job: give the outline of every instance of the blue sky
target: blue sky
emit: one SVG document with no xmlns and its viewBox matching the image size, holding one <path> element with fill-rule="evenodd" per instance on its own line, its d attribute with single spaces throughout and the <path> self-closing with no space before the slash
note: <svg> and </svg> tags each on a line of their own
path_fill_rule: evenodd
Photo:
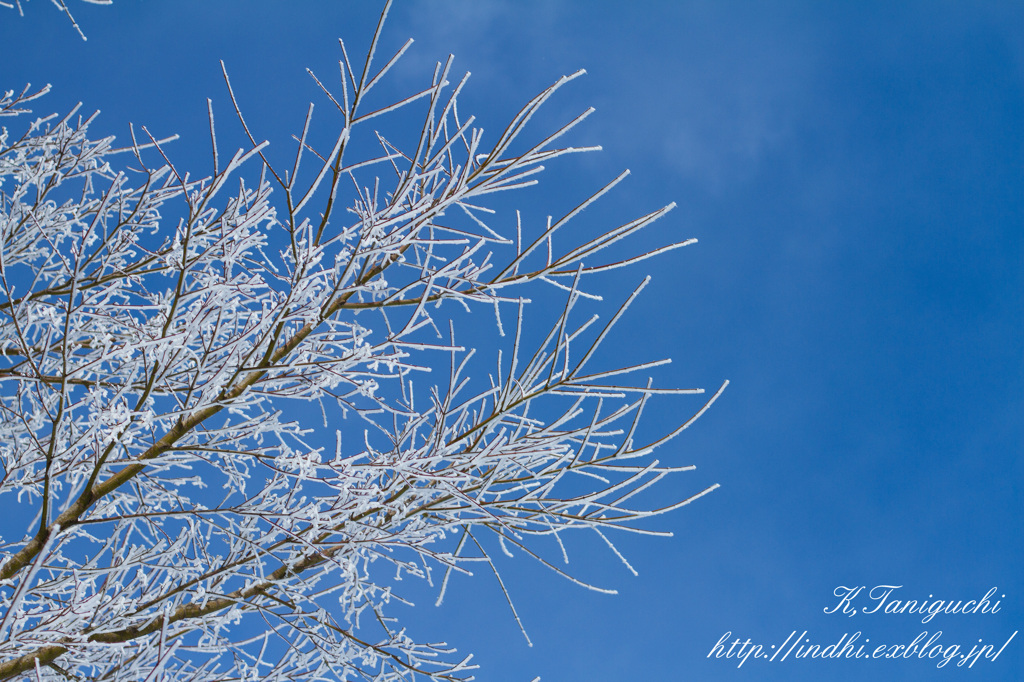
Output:
<svg viewBox="0 0 1024 682">
<path fill-rule="evenodd" d="M 714 389 L 728 378 L 732 385 L 700 422 L 660 454 L 660 459 L 699 467 L 652 494 L 651 501 L 677 499 L 719 482 L 716 492 L 650 526 L 675 533 L 671 539 L 623 536 L 618 544 L 641 575 L 634 579 L 599 542 L 578 541 L 571 570 L 620 594 L 609 597 L 584 591 L 517 556 L 500 566 L 535 646 L 528 649 L 491 578 L 460 579 L 440 609 L 422 594 L 408 621 L 414 636 L 445 640 L 474 655 L 486 680 L 849 680 L 1024 679 L 1024 633 L 1011 641 L 995 663 L 981 660 L 970 670 L 920 660 L 736 661 L 706 657 L 725 632 L 769 646 L 806 630 L 812 643 L 829 644 L 856 630 L 872 644 L 899 644 L 940 629 L 942 645 L 1001 644 L 1024 624 L 1024 466 L 1024 18 L 1020 2 L 786 3 L 397 0 L 384 41 L 391 48 L 412 36 L 417 42 L 392 82 L 399 91 L 419 85 L 434 61 L 454 52 L 457 72 L 474 72 L 462 108 L 495 134 L 523 102 L 563 73 L 585 67 L 589 75 L 563 91 L 534 128 L 538 135 L 590 105 L 597 109 L 572 142 L 604 145 L 604 151 L 554 165 L 544 186 L 521 198 L 536 215 L 564 210 L 627 167 L 633 175 L 584 219 L 626 219 L 674 201 L 680 206 L 644 238 L 649 246 L 692 236 L 700 243 L 598 283 L 609 289 L 631 287 L 648 271 L 654 279 L 614 341 L 638 359 L 673 357 L 659 384 Z M 174 159 L 197 174 L 209 172 L 206 97 L 228 127 L 231 110 L 217 60 L 224 59 L 251 125 L 287 155 L 310 98 L 323 105 L 303 68 L 329 74 L 336 68 L 338 36 L 360 54 L 377 19 L 378 3 L 248 0 L 149 2 L 115 0 L 113 7 L 70 5 L 90 40 L 82 42 L 49 2 L 32 0 L 24 16 L 0 11 L 0 88 L 54 84 L 36 112 L 65 111 L 77 102 L 102 111 L 94 133 L 126 135 L 129 121 L 163 135 L 180 132 Z M 972 600 L 997 587 L 998 614 L 939 615 L 927 625 L 911 614 L 829 615 L 837 586 L 901 585 L 900 598 Z M 652 429 L 685 419 L 696 403 L 665 401 L 651 419 Z"/>
</svg>

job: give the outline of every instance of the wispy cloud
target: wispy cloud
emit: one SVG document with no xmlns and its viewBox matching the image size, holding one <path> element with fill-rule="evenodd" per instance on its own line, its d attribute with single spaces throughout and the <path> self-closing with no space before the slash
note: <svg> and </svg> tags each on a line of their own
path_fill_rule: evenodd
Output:
<svg viewBox="0 0 1024 682">
<path fill-rule="evenodd" d="M 419 52 L 441 61 L 449 54 L 455 55 L 458 73 L 469 70 L 477 81 L 486 80 L 490 92 L 515 91 L 516 82 L 534 75 L 542 63 L 552 61 L 563 50 L 558 41 L 560 17 L 563 3 L 538 0 L 494 0 L 486 2 L 475 0 L 415 0 L 396 7 L 392 30 L 415 38 Z M 519 92 L 508 92 L 515 101 L 522 99 Z M 412 68 L 413 60 L 409 61 L 405 68 Z"/>
</svg>

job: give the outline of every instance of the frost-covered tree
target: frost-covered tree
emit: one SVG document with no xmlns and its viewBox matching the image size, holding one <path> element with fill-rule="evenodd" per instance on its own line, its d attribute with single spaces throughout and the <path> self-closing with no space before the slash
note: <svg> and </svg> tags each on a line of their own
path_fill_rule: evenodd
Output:
<svg viewBox="0 0 1024 682">
<path fill-rule="evenodd" d="M 669 205 L 588 239 L 573 239 L 579 214 L 626 176 L 618 177 L 565 215 L 536 225 L 514 212 L 489 210 L 491 195 L 534 185 L 548 160 L 586 150 L 557 144 L 588 112 L 539 140 L 524 141 L 526 124 L 556 91 L 579 74 L 561 78 L 530 101 L 491 142 L 456 105 L 467 79 L 450 82 L 451 63 L 438 64 L 427 86 L 398 101 L 369 104 L 368 97 L 406 50 L 374 60 L 386 7 L 365 60 L 351 60 L 342 42 L 338 82 L 312 78 L 329 103 L 334 145 L 316 150 L 310 142 L 311 104 L 288 168 L 273 164 L 250 128 L 225 72 L 234 123 L 242 129 L 248 146 L 228 155 L 219 147 L 211 104 L 212 175 L 197 180 L 173 164 L 164 141 L 134 130 L 130 145 L 88 137 L 92 118 L 44 116 L 0 137 L 0 510 L 24 530 L 0 541 L 0 679 L 201 680 L 464 679 L 474 666 L 445 646 L 413 641 L 388 613 L 394 573 L 430 580 L 441 599 L 451 573 L 494 569 L 490 551 L 523 552 L 579 583 L 538 549 L 539 537 L 589 530 L 610 544 L 608 529 L 638 529 L 633 522 L 676 508 L 704 493 L 655 510 L 635 502 L 638 493 L 681 467 L 663 466 L 650 455 L 703 413 L 645 442 L 635 431 L 646 402 L 657 394 L 701 392 L 656 388 L 645 374 L 663 361 L 594 367 L 600 344 L 644 285 L 622 297 L 605 322 L 575 311 L 595 297 L 583 287 L 590 274 L 625 267 L 691 242 L 672 243 L 650 252 L 620 256 L 628 239 L 670 211 Z M 486 311 L 497 343 L 485 364 L 465 340 L 482 338 L 480 328 L 458 330 L 468 311 Z M 2 95 L 0 116 L 25 118 L 28 104 L 46 92 L 27 89 Z M 385 125 L 398 109 L 423 115 L 418 134 L 388 138 Z M 548 321 L 529 318 L 529 298 L 559 296 L 561 313 Z"/>
<path fill-rule="evenodd" d="M 86 35 L 82 31 L 66 3 L 64 0 L 50 0 L 52 4 L 64 14 L 82 39 L 86 39 Z M 24 9 L 23 2 L 28 2 L 28 0 L 0 0 L 0 8 L 15 9 L 22 15 L 24 15 Z M 108 5 L 112 4 L 112 0 L 80 0 L 85 3 L 100 5 Z"/>
</svg>

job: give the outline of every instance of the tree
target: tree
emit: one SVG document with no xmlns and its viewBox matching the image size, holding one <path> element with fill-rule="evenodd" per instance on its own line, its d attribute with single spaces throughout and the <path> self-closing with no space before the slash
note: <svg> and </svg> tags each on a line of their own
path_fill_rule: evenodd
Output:
<svg viewBox="0 0 1024 682">
<path fill-rule="evenodd" d="M 592 149 L 554 146 L 589 110 L 537 142 L 521 142 L 528 121 L 557 90 L 583 72 L 559 79 L 525 105 L 490 146 L 456 104 L 467 78 L 449 84 L 451 61 L 438 65 L 428 86 L 396 102 L 368 105 L 368 97 L 410 45 L 378 65 L 375 56 L 388 2 L 361 67 L 341 48 L 341 78 L 332 86 L 309 73 L 332 107 L 338 131 L 330 150 L 311 146 L 311 104 L 289 168 L 275 166 L 249 127 L 225 69 L 229 98 L 248 145 L 227 158 L 218 146 L 212 103 L 209 110 L 213 173 L 197 181 L 174 165 L 162 140 L 135 130 L 127 147 L 87 136 L 92 117 L 37 118 L 19 137 L 0 135 L 0 386 L 0 503 L 8 515 L 29 520 L 23 536 L 0 546 L 0 679 L 369 679 L 462 679 L 474 666 L 445 646 L 415 642 L 387 614 L 391 571 L 439 582 L 439 601 L 451 575 L 481 565 L 495 572 L 487 530 L 503 551 L 520 551 L 579 583 L 537 551 L 535 538 L 586 529 L 604 538 L 611 527 L 652 533 L 632 523 L 682 506 L 714 488 L 656 510 L 634 505 L 633 497 L 671 473 L 693 469 L 663 465 L 649 456 L 703 414 L 724 386 L 692 418 L 649 442 L 637 441 L 637 426 L 647 401 L 660 394 L 696 393 L 629 378 L 668 361 L 593 368 L 598 347 L 648 280 L 624 297 L 607 322 L 575 321 L 585 278 L 688 245 L 692 239 L 612 261 L 606 254 L 671 210 L 672 204 L 575 244 L 565 227 L 625 177 L 625 172 L 563 216 L 538 227 L 481 203 L 536 183 L 545 162 Z M 465 339 L 479 330 L 455 331 L 462 310 L 489 309 L 504 345 L 483 371 Z M 562 296 L 561 312 L 529 351 L 528 295 Z M 366 127 L 413 108 L 423 112 L 422 127 L 407 146 Z M 0 99 L 0 116 L 18 116 L 47 91 L 26 89 Z M 323 431 L 342 416 L 332 449 L 323 444 Z M 311 404 L 323 427 L 293 409 Z"/>
<path fill-rule="evenodd" d="M 79 35 L 83 40 L 87 39 L 64 0 L 51 0 L 52 4 L 62 12 L 63 12 Z M 20 15 L 24 16 L 23 0 L 0 0 L 0 8 L 17 9 Z M 99 5 L 111 5 L 113 0 L 82 0 L 82 2 Z"/>
</svg>

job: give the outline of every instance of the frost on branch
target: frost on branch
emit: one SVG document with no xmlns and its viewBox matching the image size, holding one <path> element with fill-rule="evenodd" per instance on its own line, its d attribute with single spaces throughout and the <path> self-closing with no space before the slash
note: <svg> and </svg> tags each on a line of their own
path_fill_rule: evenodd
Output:
<svg viewBox="0 0 1024 682">
<path fill-rule="evenodd" d="M 416 642 L 387 614 L 394 572 L 426 579 L 443 595 L 451 573 L 493 567 L 490 534 L 505 552 L 525 552 L 573 581 L 580 581 L 538 554 L 538 537 L 588 529 L 609 543 L 608 528 L 636 529 L 634 522 L 678 507 L 707 492 L 652 510 L 633 503 L 636 494 L 682 467 L 663 466 L 649 455 L 707 409 L 650 443 L 639 440 L 636 427 L 647 402 L 658 394 L 701 392 L 655 388 L 643 374 L 663 362 L 596 368 L 597 349 L 644 284 L 611 307 L 608 321 L 578 316 L 588 274 L 621 267 L 690 242 L 615 260 L 606 256 L 672 208 L 664 207 L 583 242 L 574 242 L 565 225 L 622 179 L 622 175 L 565 215 L 540 226 L 487 208 L 488 194 L 534 185 L 546 161 L 583 150 L 555 145 L 587 112 L 540 141 L 524 142 L 522 133 L 539 106 L 578 74 L 560 79 L 528 103 L 490 145 L 456 106 L 467 79 L 449 84 L 450 64 L 438 65 L 428 86 L 402 100 L 369 106 L 367 97 L 409 45 L 378 68 L 372 63 L 380 25 L 367 58 L 359 67 L 342 51 L 340 83 L 315 82 L 327 97 L 337 133 L 329 149 L 310 144 L 311 105 L 289 169 L 271 164 L 228 84 L 230 100 L 249 147 L 222 157 L 210 108 L 214 173 L 197 181 L 172 164 L 163 141 L 138 133 L 127 148 L 87 136 L 92 118 L 47 116 L 0 136 L 0 502 L 7 518 L 24 520 L 23 535 L 0 540 L 0 678 L 65 679 L 466 679 L 474 666 L 446 645 Z M 484 365 L 455 328 L 465 309 L 494 316 L 507 345 Z M 529 346 L 528 294 L 539 291 L 564 302 L 539 343 Z M 381 125 L 400 107 L 422 113 L 422 128 L 408 147 L 390 142 Z M 0 116 L 22 115 L 43 89 L 0 98 Z M 353 157 L 357 135 L 374 141 L 378 152 Z"/>
<path fill-rule="evenodd" d="M 82 40 L 87 40 L 86 36 L 72 14 L 65 0 L 51 0 L 52 4 L 65 15 Z M 23 3 L 27 3 L 29 0 L 0 0 L 0 9 L 4 8 L 9 9 L 16 9 L 21 16 L 24 16 L 24 8 Z M 109 5 L 113 4 L 113 0 L 80 0 L 84 3 L 98 5 Z"/>
</svg>

